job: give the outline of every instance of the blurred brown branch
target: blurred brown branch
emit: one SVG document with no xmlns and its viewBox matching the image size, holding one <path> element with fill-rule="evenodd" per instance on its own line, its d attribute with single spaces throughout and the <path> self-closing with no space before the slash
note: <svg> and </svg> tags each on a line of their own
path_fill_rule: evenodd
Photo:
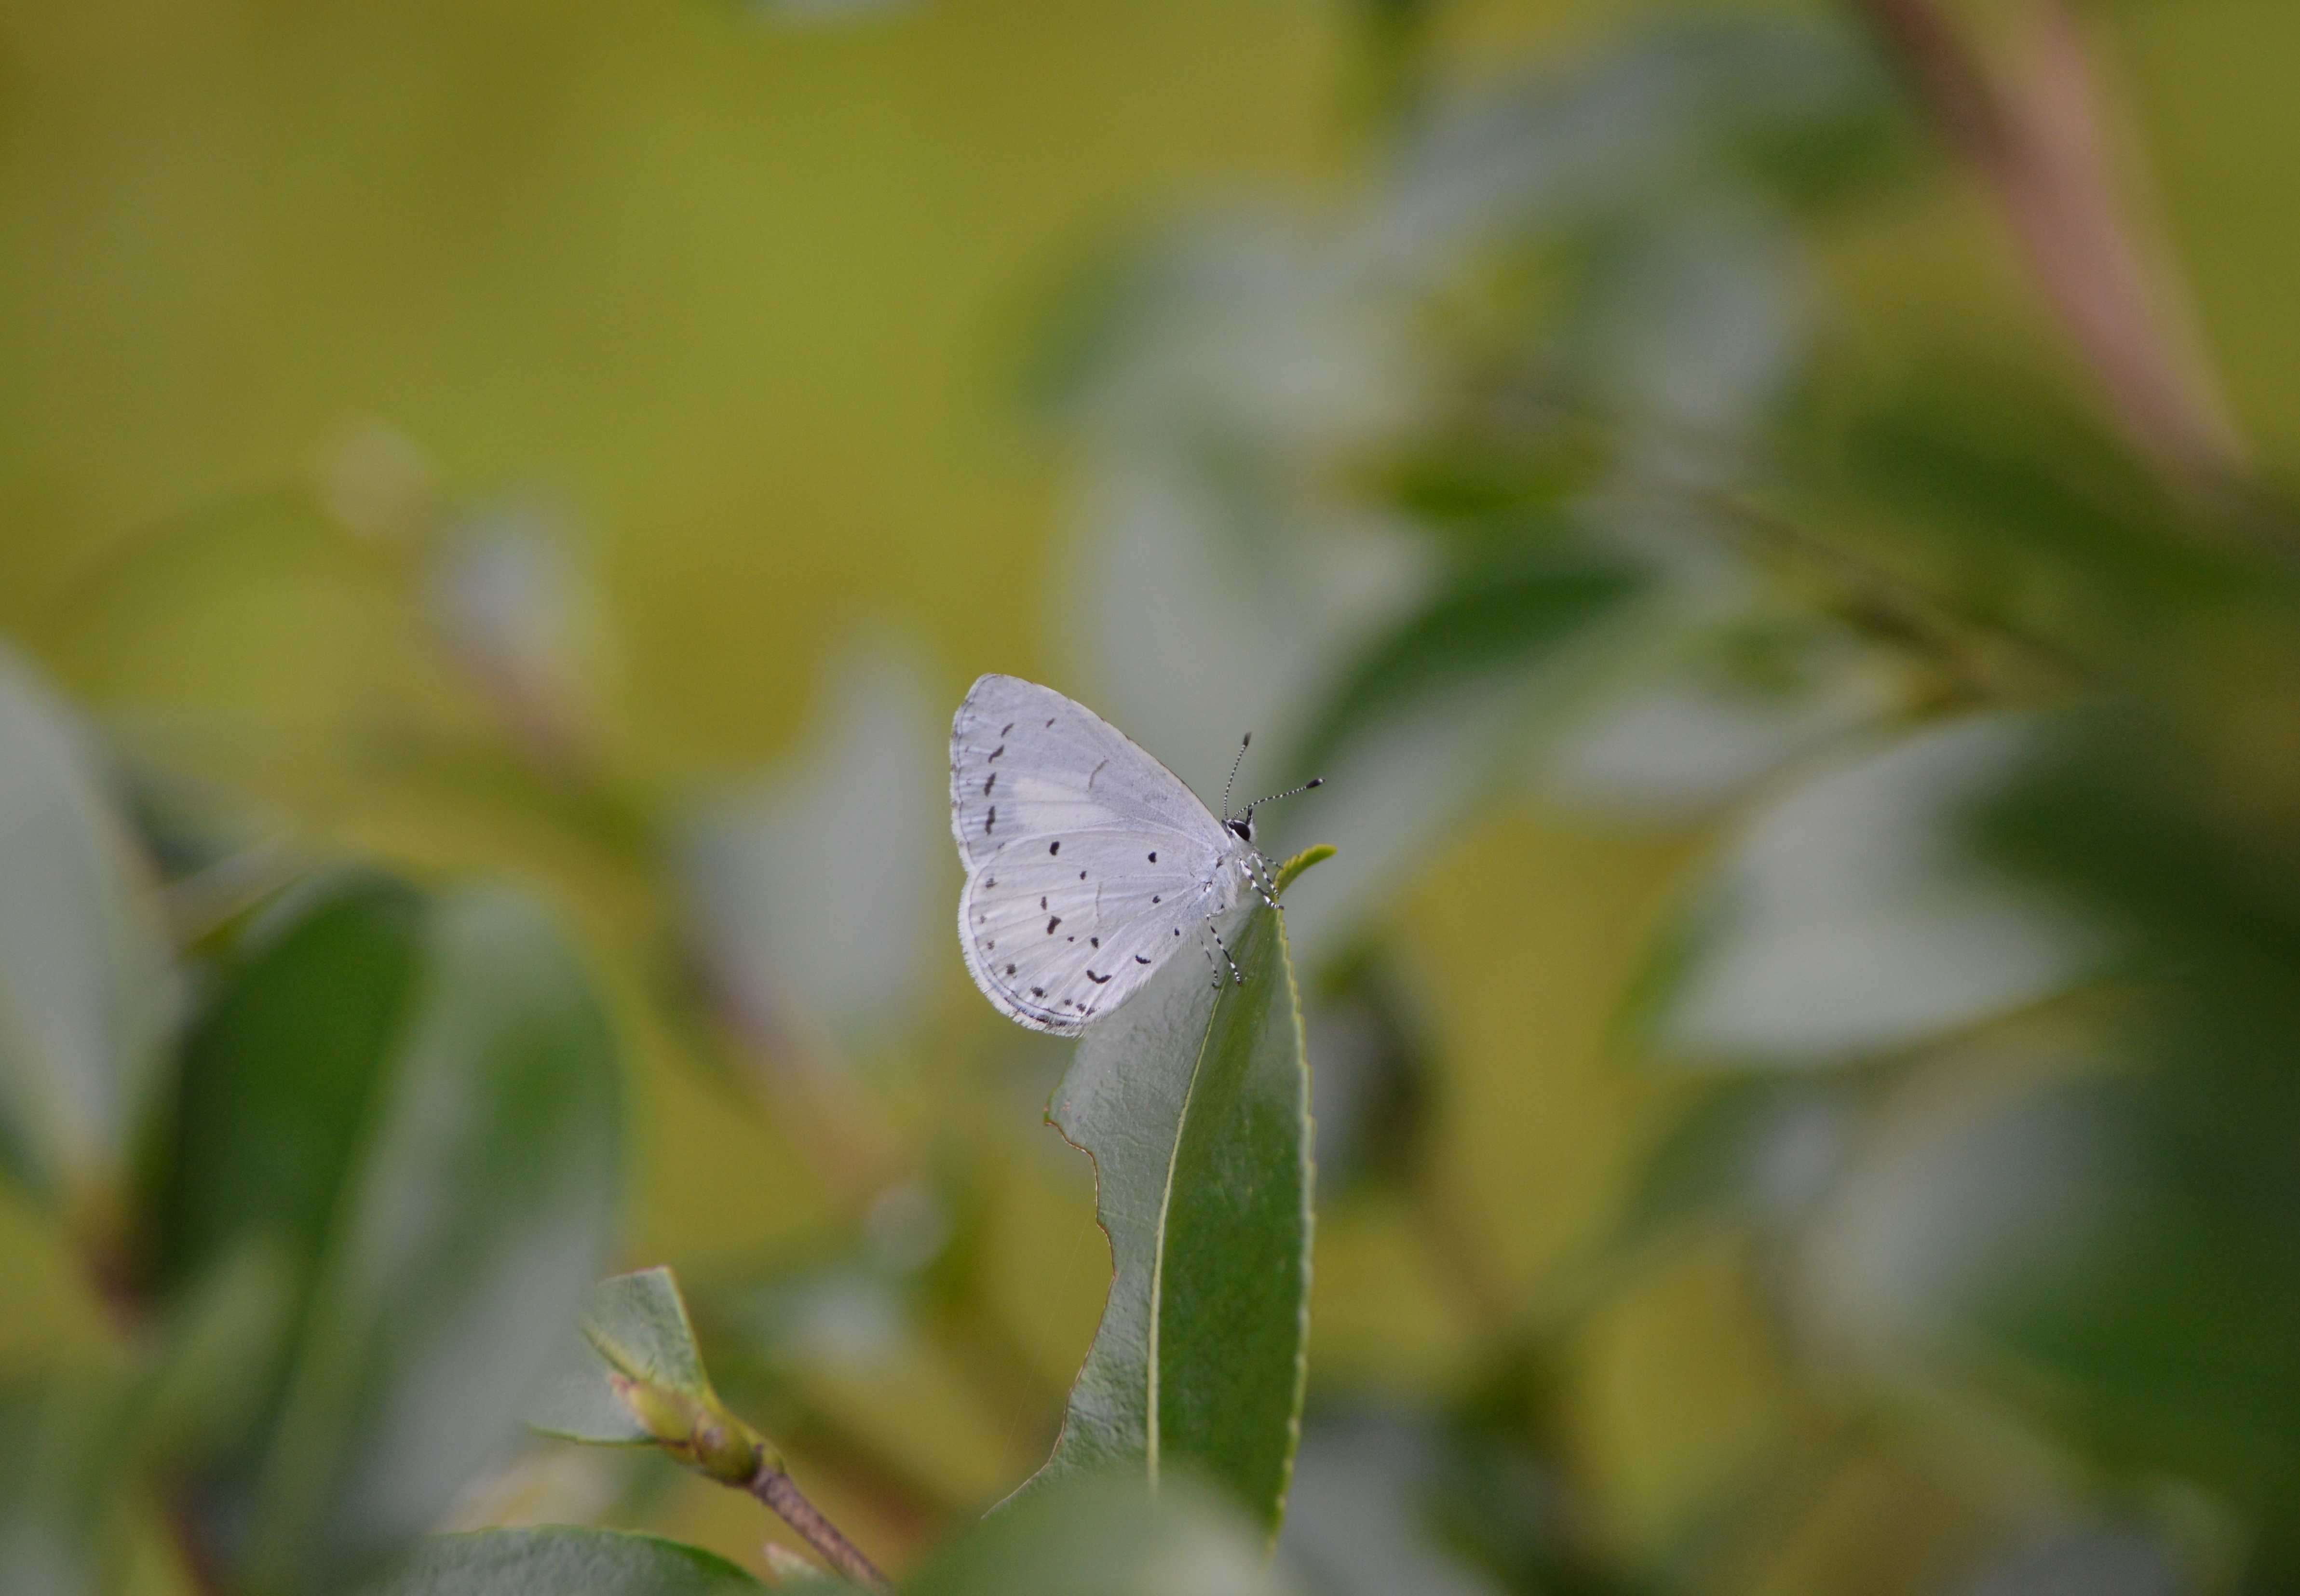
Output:
<svg viewBox="0 0 2300 1596">
<path fill-rule="evenodd" d="M 2119 421 L 2144 452 L 2178 477 L 2204 484 L 2246 474 L 2245 450 L 2217 390 L 2162 253 L 2144 237 L 2116 190 L 2102 95 L 2081 29 L 2063 0 L 2034 0 L 2024 71 L 2009 79 L 1996 78 L 1935 0 L 1853 0 L 1936 116 L 1950 141 L 1989 183 L 2054 312 L 2099 379 Z"/>
<path fill-rule="evenodd" d="M 875 1592 L 889 1592 L 893 1585 L 860 1550 L 854 1547 L 800 1492 L 791 1478 L 771 1462 L 763 1460 L 744 1488 L 783 1519 L 831 1567 L 849 1582 Z"/>
</svg>

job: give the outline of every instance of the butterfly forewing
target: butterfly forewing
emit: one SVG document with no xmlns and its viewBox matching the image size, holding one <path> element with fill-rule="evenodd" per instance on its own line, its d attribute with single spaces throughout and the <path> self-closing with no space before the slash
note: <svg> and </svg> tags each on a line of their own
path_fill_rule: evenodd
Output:
<svg viewBox="0 0 2300 1596">
<path fill-rule="evenodd" d="M 1227 857 L 1238 847 L 1184 783 L 1108 723 L 1056 692 L 1016 678 L 993 676 L 979 679 L 954 719 L 952 746 L 953 827 L 971 874 L 960 904 L 961 944 L 978 985 L 1012 1017 L 1034 1028 L 1069 1034 L 1118 1006 L 1236 899 Z"/>
<path fill-rule="evenodd" d="M 979 678 L 954 719 L 951 751 L 953 827 L 963 860 L 973 868 L 1026 833 L 1054 837 L 1095 826 L 1167 827 L 1180 835 L 1220 841 L 1220 825 L 1179 777 L 1100 717 L 1054 691 L 1015 677 L 992 675 Z"/>
</svg>

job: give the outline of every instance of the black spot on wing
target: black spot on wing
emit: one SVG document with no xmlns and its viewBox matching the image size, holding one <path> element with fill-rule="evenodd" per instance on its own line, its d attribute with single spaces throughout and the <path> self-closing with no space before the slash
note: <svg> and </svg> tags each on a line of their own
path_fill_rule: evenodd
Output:
<svg viewBox="0 0 2300 1596">
<path fill-rule="evenodd" d="M 1046 928 L 1047 935 L 1053 935 L 1061 923 L 1061 919 L 1058 915 L 1050 917 Z"/>
<path fill-rule="evenodd" d="M 1137 954 L 1134 959 L 1139 964 L 1146 966 L 1152 962 L 1147 956 Z M 1009 967 L 1009 973 L 1012 974 L 1012 967 Z"/>
<path fill-rule="evenodd" d="M 1099 975 L 1088 968 L 1086 972 L 1088 978 L 1098 985 L 1107 983 L 1114 977 L 1110 975 Z"/>
<path fill-rule="evenodd" d="M 1061 844 L 1060 839 L 1050 843 L 1048 851 L 1050 855 L 1058 855 Z"/>
</svg>

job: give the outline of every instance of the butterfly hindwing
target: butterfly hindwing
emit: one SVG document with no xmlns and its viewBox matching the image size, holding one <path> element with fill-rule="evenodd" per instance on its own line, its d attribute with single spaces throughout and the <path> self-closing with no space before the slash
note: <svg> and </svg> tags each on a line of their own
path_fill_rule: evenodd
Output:
<svg viewBox="0 0 2300 1596">
<path fill-rule="evenodd" d="M 971 970 L 986 993 L 1025 1024 L 1056 1031 L 1072 1031 L 1133 994 L 1170 955 L 1198 944 L 1197 935 L 1208 918 L 1224 910 L 1217 857 L 1180 842 L 1150 848 L 1134 833 L 1107 831 L 1083 833 L 1058 854 L 1034 851 L 1010 853 L 979 869 L 962 894 L 960 937 Z"/>
</svg>

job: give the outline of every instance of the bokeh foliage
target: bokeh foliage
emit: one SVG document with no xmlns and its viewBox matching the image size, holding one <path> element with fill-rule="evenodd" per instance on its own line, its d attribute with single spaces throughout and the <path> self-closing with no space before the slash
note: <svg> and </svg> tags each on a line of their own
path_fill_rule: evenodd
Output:
<svg viewBox="0 0 2300 1596">
<path fill-rule="evenodd" d="M 333 1589 L 388 1562 L 420 1528 L 567 1521 L 668 1534 L 756 1565 L 756 1508 L 650 1457 L 517 1444 L 509 1419 L 560 1318 L 609 1263 L 677 1265 L 721 1395 L 779 1444 L 833 1518 L 929 1590 L 1078 1589 L 1113 1566 L 1254 1588 L 1253 1533 L 1189 1495 L 1034 1492 L 937 1565 L 927 1550 L 1044 1464 L 1112 1277 L 1084 1162 L 1037 1121 L 1068 1055 L 1004 1028 L 959 978 L 939 808 L 942 712 L 978 669 L 1020 669 L 1087 698 L 1208 793 L 1246 726 L 1266 786 L 1329 778 L 1270 822 L 1342 851 L 1288 897 L 1319 1127 L 1309 1401 L 1278 1577 L 1330 1592 L 2273 1590 L 2300 1575 L 2294 965 L 2300 945 L 2292 369 L 2288 77 L 2300 22 L 2262 3 L 2088 7 L 2068 54 L 2056 3 L 1949 14 L 2003 94 L 2117 155 L 2111 215 L 2162 221 L 2233 421 L 2162 430 L 2068 309 L 2033 224 L 2056 204 L 1983 162 L 1876 6 L 1618 8 L 1387 2 L 1086 17 L 1014 5 L 252 11 L 99 5 L 6 22 L 18 149 L 0 189 L 0 387 L 26 422 L 1 444 L 0 748 L 1 1561 L 26 1589 Z M 740 1584 L 729 1567 L 604 1531 L 465 1542 L 472 1559 L 666 1589 Z M 2178 292 L 2124 330 L 2179 345 Z"/>
</svg>

